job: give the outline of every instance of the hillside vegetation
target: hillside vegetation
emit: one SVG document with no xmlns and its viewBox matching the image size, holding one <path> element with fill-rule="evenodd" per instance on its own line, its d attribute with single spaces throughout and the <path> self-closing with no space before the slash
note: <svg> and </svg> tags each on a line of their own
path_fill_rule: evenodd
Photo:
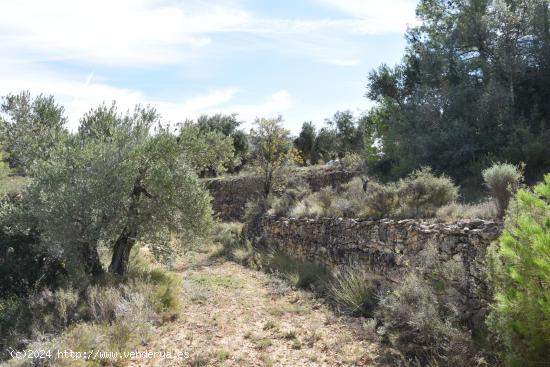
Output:
<svg viewBox="0 0 550 367">
<path fill-rule="evenodd" d="M 20 358 L 27 350 L 125 352 L 167 347 L 189 352 L 183 360 L 168 362 L 193 366 L 220 365 L 540 366 L 547 364 L 550 353 L 550 98 L 550 7 L 548 1 L 420 0 L 417 6 L 418 24 L 407 30 L 405 55 L 396 66 L 382 65 L 369 73 L 365 96 L 374 102 L 373 108 L 359 115 L 340 110 L 322 123 L 305 122 L 296 137 L 287 130 L 282 117 L 257 117 L 247 132 L 237 114 L 205 115 L 170 126 L 151 106 L 121 112 L 116 103 L 91 106 L 71 132 L 65 109 L 52 96 L 18 92 L 1 97 L 0 113 L 0 360 L 10 366 L 143 365 L 160 361 L 123 359 Z M 503 225 L 503 233 L 480 264 L 479 279 L 487 284 L 488 317 L 475 329 L 458 319 L 455 306 L 441 300 L 462 265 L 414 268 L 397 281 L 385 283 L 355 264 L 343 264 L 342 271 L 332 272 L 315 263 L 274 251 L 257 230 L 263 218 L 267 216 L 314 218 L 417 218 L 425 222 L 485 218 Z M 220 224 L 204 179 L 252 175 L 259 179 L 260 189 L 245 205 L 244 223 Z M 354 171 L 358 176 L 343 185 L 327 185 L 314 193 L 305 181 L 303 171 L 334 169 Z"/>
</svg>

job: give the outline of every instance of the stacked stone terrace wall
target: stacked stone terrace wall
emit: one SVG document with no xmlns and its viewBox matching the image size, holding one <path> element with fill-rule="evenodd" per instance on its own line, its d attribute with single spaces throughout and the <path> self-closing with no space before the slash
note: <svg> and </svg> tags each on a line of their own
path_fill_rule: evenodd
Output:
<svg viewBox="0 0 550 367">
<path fill-rule="evenodd" d="M 270 246 L 293 257 L 321 264 L 333 270 L 350 265 L 359 266 L 386 279 L 392 283 L 398 283 L 407 272 L 417 269 L 436 277 L 441 269 L 448 271 L 459 269 L 458 273 L 454 275 L 452 283 L 445 286 L 442 295 L 458 307 L 463 319 L 474 326 L 480 324 L 484 318 L 490 296 L 484 272 L 487 247 L 497 239 L 502 229 L 499 223 L 477 220 L 464 221 L 450 224 L 440 223 L 430 223 L 419 220 L 363 220 L 335 218 L 303 219 L 265 217 L 258 227 L 259 232 Z"/>
<path fill-rule="evenodd" d="M 261 176 L 249 175 L 251 176 L 242 176 L 212 179 L 207 180 L 207 187 L 213 197 L 213 208 L 223 221 L 236 221 L 241 220 L 245 210 L 245 204 L 260 194 L 264 188 Z M 300 169 L 292 173 L 303 177 L 310 187 L 312 191 L 318 191 L 325 186 L 329 186 L 336 187 L 349 181 L 358 174 L 358 172 L 340 169 L 321 169 Z"/>
</svg>

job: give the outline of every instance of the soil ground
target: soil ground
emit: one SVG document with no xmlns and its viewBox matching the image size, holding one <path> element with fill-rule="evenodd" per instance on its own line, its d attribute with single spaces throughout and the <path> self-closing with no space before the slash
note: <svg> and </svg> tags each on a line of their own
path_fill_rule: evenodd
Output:
<svg viewBox="0 0 550 367">
<path fill-rule="evenodd" d="M 203 253 L 190 252 L 183 263 L 176 268 L 184 280 L 182 294 L 182 314 L 177 320 L 157 327 L 152 341 L 141 349 L 151 351 L 179 351 L 189 353 L 189 358 L 168 360 L 146 359 L 133 361 L 130 365 L 136 366 L 381 366 L 376 361 L 383 347 L 365 332 L 364 319 L 348 317 L 336 314 L 320 299 L 316 298 L 309 292 L 291 289 L 285 282 L 271 275 L 245 267 L 221 257 L 213 257 Z"/>
</svg>

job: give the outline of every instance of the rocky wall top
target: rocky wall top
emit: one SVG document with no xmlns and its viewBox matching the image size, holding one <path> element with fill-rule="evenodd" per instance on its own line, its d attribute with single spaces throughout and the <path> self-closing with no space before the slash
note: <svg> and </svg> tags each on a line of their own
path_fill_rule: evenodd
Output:
<svg viewBox="0 0 550 367">
<path fill-rule="evenodd" d="M 260 176 L 252 175 L 247 176 L 225 177 L 213 179 L 208 179 L 206 182 L 207 187 L 213 197 L 213 208 L 215 212 L 219 214 L 220 218 L 225 221 L 233 221 L 242 219 L 245 209 L 245 204 L 261 193 L 263 189 L 263 182 Z M 319 191 L 321 187 L 329 186 L 336 187 L 349 181 L 358 174 L 356 171 L 345 170 L 336 168 L 332 169 L 323 168 L 315 169 L 297 169 L 295 174 L 301 176 L 309 185 L 312 191 Z"/>
</svg>

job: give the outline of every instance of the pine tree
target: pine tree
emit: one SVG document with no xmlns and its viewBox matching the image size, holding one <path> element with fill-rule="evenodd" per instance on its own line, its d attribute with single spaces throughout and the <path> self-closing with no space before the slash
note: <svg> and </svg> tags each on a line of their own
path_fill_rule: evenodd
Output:
<svg viewBox="0 0 550 367">
<path fill-rule="evenodd" d="M 536 185 L 533 190 L 523 189 L 518 191 L 508 210 L 505 221 L 505 228 L 500 240 L 500 244 L 493 247 L 490 252 L 489 261 L 496 302 L 488 321 L 489 326 L 499 337 L 508 350 L 506 358 L 509 365 L 541 365 L 548 360 L 550 353 L 550 174 L 546 174 L 544 183 Z"/>
</svg>

